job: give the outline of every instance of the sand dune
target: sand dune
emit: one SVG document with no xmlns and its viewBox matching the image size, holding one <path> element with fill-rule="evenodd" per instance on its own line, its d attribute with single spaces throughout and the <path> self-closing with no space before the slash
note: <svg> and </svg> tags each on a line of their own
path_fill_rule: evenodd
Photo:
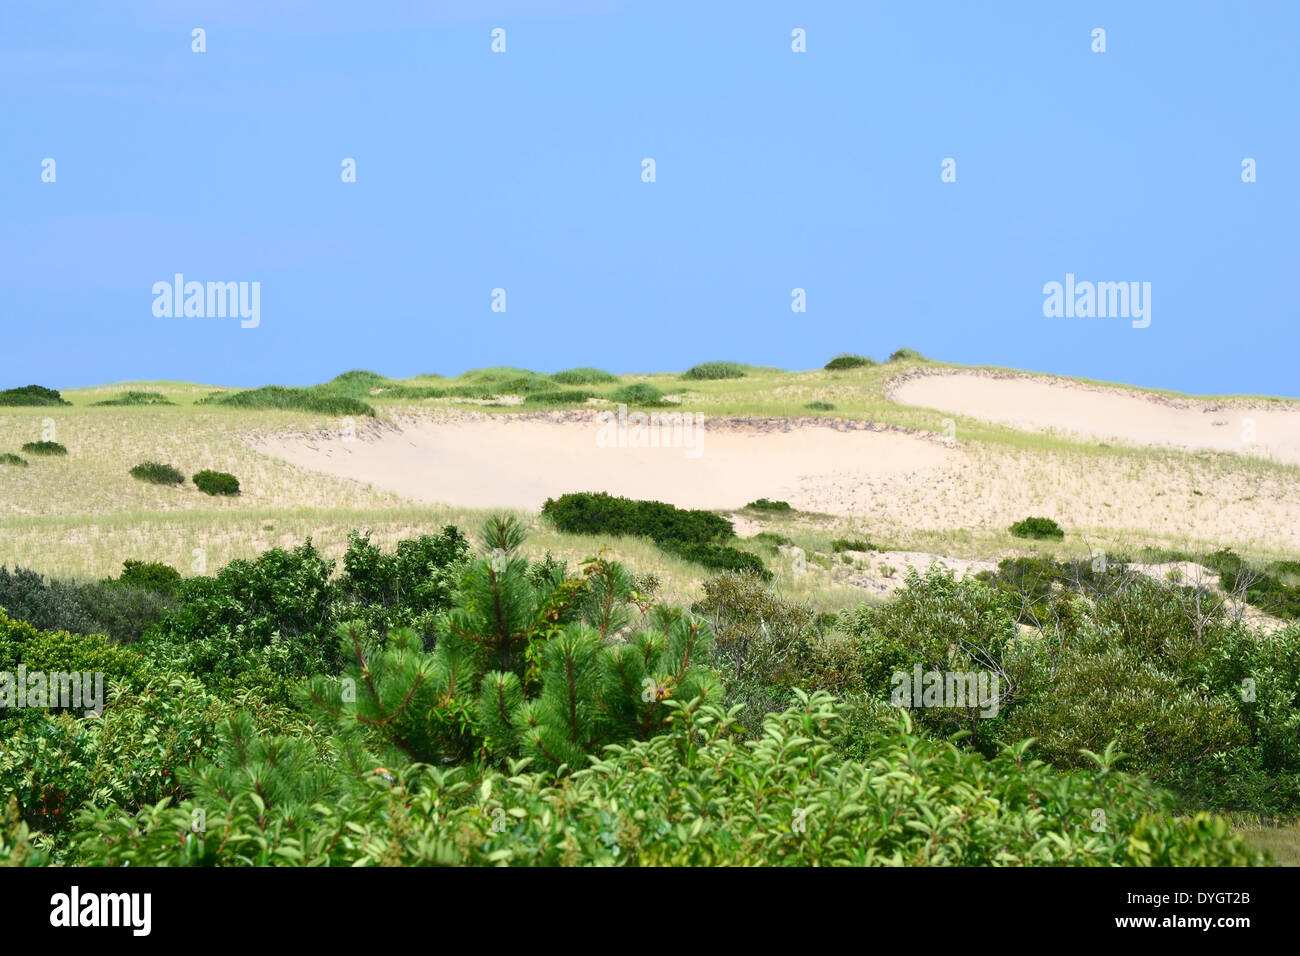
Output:
<svg viewBox="0 0 1300 956">
<path fill-rule="evenodd" d="M 969 371 L 948 371 L 911 376 L 891 389 L 890 397 L 899 403 L 922 406 L 1023 429 L 1050 431 L 1096 440 L 1194 450 L 1210 450 L 1268 457 L 1284 463 L 1300 464 L 1300 404 L 1287 407 L 1281 403 L 1244 404 L 1194 400 L 1172 400 L 1149 394 L 1099 387 L 1065 380 Z"/>
<path fill-rule="evenodd" d="M 570 491 L 597 490 L 631 497 L 663 500 L 681 507 L 733 509 L 760 497 L 780 498 L 803 510 L 844 512 L 843 488 L 849 499 L 868 495 L 871 482 L 883 479 L 911 480 L 940 467 L 954 452 L 936 441 L 868 423 L 829 423 L 823 420 L 707 420 L 695 434 L 681 437 L 664 430 L 658 447 L 619 447 L 617 433 L 603 432 L 593 413 L 559 413 L 499 416 L 476 414 L 405 416 L 363 427 L 352 441 L 331 433 L 264 436 L 251 441 L 254 448 L 307 469 L 358 480 L 415 500 L 467 507 L 509 507 L 535 510 L 548 498 Z"/>
</svg>

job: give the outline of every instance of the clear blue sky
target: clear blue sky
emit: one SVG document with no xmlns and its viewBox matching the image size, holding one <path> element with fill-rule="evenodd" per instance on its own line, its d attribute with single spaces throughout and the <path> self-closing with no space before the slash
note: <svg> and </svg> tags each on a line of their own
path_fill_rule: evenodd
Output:
<svg viewBox="0 0 1300 956">
<path fill-rule="evenodd" d="M 313 383 L 358 366 L 397 376 L 507 363 L 548 371 L 588 363 L 621 372 L 678 370 L 710 358 L 810 369 L 842 350 L 882 356 L 903 345 L 949 361 L 1003 365 L 1198 392 L 1298 393 L 1300 216 L 1300 3 L 1082 2 L 658 0 L 434 0 L 395 2 L 44 0 L 0 6 L 0 308 L 0 388 L 32 382 L 62 387 L 155 377 L 240 385 Z M 1152 325 L 1134 330 L 1126 319 L 1044 318 L 1042 286 L 1072 273 L 1087 280 L 1151 282 Z M 194 281 L 260 281 L 261 326 L 245 330 L 233 319 L 154 317 L 152 285 L 179 272 Z M 807 289 L 807 314 L 790 312 L 792 288 Z M 506 28 L 507 53 L 490 52 L 492 28 Z M 191 28 L 206 29 L 207 53 L 191 53 Z M 340 182 L 343 158 L 357 159 L 358 182 Z M 790 52 L 793 28 L 807 30 L 807 54 Z M 939 181 L 943 158 L 957 160 L 957 183 Z M 507 289 L 507 313 L 489 310 L 493 288 Z M 1241 182 L 1242 158 L 1257 160 L 1258 182 Z M 642 158 L 656 159 L 657 183 L 641 182 Z M 1106 53 L 1091 52 L 1093 28 L 1106 29 Z M 56 183 L 41 182 L 43 158 L 56 160 Z"/>
</svg>

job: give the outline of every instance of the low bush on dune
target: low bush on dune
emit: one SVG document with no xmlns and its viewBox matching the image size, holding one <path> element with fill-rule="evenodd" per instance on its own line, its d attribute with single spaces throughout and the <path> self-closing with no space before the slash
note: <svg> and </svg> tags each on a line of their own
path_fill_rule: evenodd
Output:
<svg viewBox="0 0 1300 956">
<path fill-rule="evenodd" d="M 214 496 L 235 496 L 240 494 L 240 487 L 237 478 L 232 474 L 209 470 L 202 470 L 194 475 L 192 480 L 198 489 L 206 494 Z"/>
<path fill-rule="evenodd" d="M 20 456 L 13 453 L 4 453 L 0 455 L 0 465 L 7 465 L 23 467 L 27 466 L 28 462 Z"/>
<path fill-rule="evenodd" d="M 584 385 L 613 383 L 618 381 L 618 376 L 600 369 L 588 367 L 581 367 L 554 373 L 551 377 L 555 382 L 566 385 Z"/>
<path fill-rule="evenodd" d="M 655 407 L 665 404 L 661 390 L 649 383 L 635 383 L 617 388 L 608 396 L 610 400 L 619 403 L 644 407 Z"/>
<path fill-rule="evenodd" d="M 1060 539 L 1064 538 L 1064 532 L 1053 519 L 1041 517 L 1028 517 L 1012 525 L 1009 530 L 1013 536 L 1032 539 Z"/>
<path fill-rule="evenodd" d="M 837 538 L 832 541 L 832 550 L 835 554 L 847 551 L 868 552 L 876 550 L 870 542 L 864 539 L 855 539 Z"/>
<path fill-rule="evenodd" d="M 109 579 L 108 583 L 123 587 L 148 591 L 168 597 L 174 597 L 179 593 L 183 580 L 179 572 L 166 564 L 155 562 L 143 562 L 135 560 L 126 560 L 123 564 L 123 570 L 117 579 Z"/>
<path fill-rule="evenodd" d="M 681 378 L 689 380 L 718 380 L 742 378 L 746 375 L 746 368 L 739 363 L 719 361 L 697 364 L 681 374 Z"/>
<path fill-rule="evenodd" d="M 46 456 L 66 456 L 68 453 L 66 447 L 58 442 L 50 441 L 40 441 L 38 442 L 25 443 L 22 447 L 21 450 L 30 454 Z"/>
<path fill-rule="evenodd" d="M 925 356 L 915 350 L 908 348 L 901 348 L 890 354 L 888 362 L 909 361 L 928 361 Z"/>
<path fill-rule="evenodd" d="M 138 406 L 161 405 L 175 405 L 163 393 L 147 391 L 127 391 L 113 398 L 91 403 L 95 406 Z"/>
<path fill-rule="evenodd" d="M 681 509 L 663 502 L 637 500 L 611 496 L 605 493 L 571 493 L 545 502 L 541 512 L 559 530 L 567 533 L 648 537 L 666 552 L 711 569 L 747 571 L 766 577 L 772 576 L 758 555 L 731 546 L 728 542 L 736 537 L 731 522 L 709 511 Z"/>
<path fill-rule="evenodd" d="M 169 464 L 147 461 L 130 468 L 130 474 L 137 479 L 150 483 L 164 485 L 179 485 L 184 483 L 185 475 Z"/>
<path fill-rule="evenodd" d="M 763 497 L 749 503 L 745 507 L 748 509 L 772 512 L 790 512 L 792 509 L 788 502 L 777 500 L 770 500 Z"/>
<path fill-rule="evenodd" d="M 295 388 L 279 386 L 266 386 L 259 388 L 224 394 L 200 400 L 200 405 L 209 403 L 238 408 L 259 409 L 279 409 L 303 411 L 334 416 L 374 416 L 376 411 L 368 403 L 356 398 L 317 387 L 309 388 Z"/>
<path fill-rule="evenodd" d="M 824 366 L 824 370 L 833 371 L 846 370 L 871 366 L 876 364 L 874 360 L 868 357 L 854 354 L 845 353 L 834 357 Z"/>
<path fill-rule="evenodd" d="M 578 390 L 556 390 L 558 391 L 542 392 L 530 394 L 525 397 L 525 404 L 563 405 L 568 404 L 582 404 L 595 395 L 591 392 Z"/>
<path fill-rule="evenodd" d="M 824 401 L 814 401 L 806 404 L 805 407 L 811 410 L 818 411 L 829 411 L 834 410 L 835 406 L 831 403 Z"/>
<path fill-rule="evenodd" d="M 73 404 L 63 399 L 59 391 L 36 385 L 29 385 L 10 389 L 0 390 L 0 406 L 65 406 Z"/>
<path fill-rule="evenodd" d="M 602 493 L 567 493 L 556 499 L 547 499 L 542 508 L 542 514 L 552 522 L 558 530 L 566 533 L 648 537 L 656 541 L 677 541 L 689 543 L 723 541 L 734 537 L 734 530 L 730 522 L 715 513 L 701 510 L 680 509 L 664 502 L 636 500 Z"/>
</svg>

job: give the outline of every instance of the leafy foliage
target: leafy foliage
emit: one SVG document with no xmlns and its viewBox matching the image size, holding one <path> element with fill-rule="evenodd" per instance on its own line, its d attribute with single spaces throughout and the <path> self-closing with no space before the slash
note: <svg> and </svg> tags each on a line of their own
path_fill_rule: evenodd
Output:
<svg viewBox="0 0 1300 956">
<path fill-rule="evenodd" d="M 227 473 L 210 470 L 202 470 L 195 474 L 192 480 L 198 489 L 208 495 L 234 496 L 240 494 L 240 488 L 238 480 L 235 476 Z"/>
<path fill-rule="evenodd" d="M 681 378 L 689 380 L 717 380 L 743 378 L 747 372 L 744 366 L 733 362 L 715 361 L 698 364 L 683 372 Z"/>
<path fill-rule="evenodd" d="M 1053 519 L 1042 517 L 1028 517 L 1013 524 L 1010 528 L 1011 535 L 1018 537 L 1038 539 L 1060 539 L 1064 537 L 1064 532 Z"/>
<path fill-rule="evenodd" d="M 824 370 L 831 371 L 839 371 L 871 366 L 876 364 L 874 360 L 865 356 L 848 353 L 844 353 L 834 357 L 824 366 Z"/>
<path fill-rule="evenodd" d="M 179 470 L 169 464 L 147 461 L 130 468 L 130 474 L 137 479 L 151 483 L 165 485 L 179 485 L 184 483 L 186 477 Z"/>
<path fill-rule="evenodd" d="M 29 385 L 10 389 L 0 390 L 0 406 L 64 406 L 73 404 L 63 399 L 59 391 L 36 385 Z"/>
</svg>

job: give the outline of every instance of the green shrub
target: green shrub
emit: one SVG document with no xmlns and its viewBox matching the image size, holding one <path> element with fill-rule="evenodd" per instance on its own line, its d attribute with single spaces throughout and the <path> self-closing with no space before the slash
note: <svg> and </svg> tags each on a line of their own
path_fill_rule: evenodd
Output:
<svg viewBox="0 0 1300 956">
<path fill-rule="evenodd" d="M 844 353 L 833 358 L 824 366 L 824 370 L 833 371 L 853 369 L 875 365 L 875 361 L 869 357 L 848 353 Z"/>
<path fill-rule="evenodd" d="M 610 400 L 619 403 L 647 407 L 653 407 L 663 404 L 663 394 L 660 389 L 647 383 L 635 383 L 617 388 L 608 396 Z"/>
<path fill-rule="evenodd" d="M 664 551 L 712 570 L 743 572 L 755 575 L 764 580 L 770 580 L 774 577 L 761 558 L 753 553 L 730 546 L 713 543 L 694 542 L 666 541 L 657 543 Z"/>
<path fill-rule="evenodd" d="M 311 388 L 294 388 L 279 386 L 265 386 L 260 388 L 224 394 L 200 401 L 240 408 L 265 409 L 286 409 L 304 411 L 333 416 L 375 416 L 374 408 L 360 399 L 328 390 L 319 386 Z"/>
<path fill-rule="evenodd" d="M 153 562 L 143 562 L 129 559 L 123 562 L 123 569 L 118 579 L 109 581 L 119 586 L 154 592 L 169 597 L 176 597 L 184 580 L 178 571 L 165 564 Z"/>
<path fill-rule="evenodd" d="M 771 500 L 764 498 L 760 498 L 744 506 L 749 509 L 776 512 L 790 512 L 792 509 L 788 502 L 776 500 Z"/>
<path fill-rule="evenodd" d="M 1010 528 L 1010 533 L 1017 537 L 1036 539 L 1060 539 L 1064 537 L 1064 532 L 1053 519 L 1040 517 L 1029 517 L 1013 524 Z"/>
<path fill-rule="evenodd" d="M 0 567 L 0 607 L 6 608 L 10 616 L 46 631 L 67 631 L 77 634 L 106 634 L 119 643 L 129 643 L 138 639 L 150 624 L 160 619 L 171 603 L 165 596 L 152 590 L 135 587 L 128 582 L 82 582 L 49 580 L 32 571 L 17 567 L 11 572 L 5 567 Z"/>
<path fill-rule="evenodd" d="M 36 442 L 25 443 L 22 447 L 22 451 L 32 454 L 47 456 L 66 456 L 68 453 L 66 447 L 57 442 L 51 441 L 40 441 Z"/>
<path fill-rule="evenodd" d="M 901 348 L 893 352 L 889 357 L 889 362 L 906 361 L 928 361 L 925 356 L 915 350 L 908 348 Z"/>
<path fill-rule="evenodd" d="M 551 377 L 555 382 L 566 385 L 584 385 L 613 383 L 618 381 L 618 377 L 600 369 L 588 367 L 581 367 L 554 373 Z"/>
<path fill-rule="evenodd" d="M 820 411 L 830 411 L 835 409 L 835 406 L 831 403 L 819 400 L 807 403 L 805 407 L 811 410 Z"/>
<path fill-rule="evenodd" d="M 659 501 L 642 501 L 601 493 L 568 493 L 557 499 L 547 499 L 541 511 L 560 531 L 568 533 L 606 535 L 630 535 L 648 537 L 657 542 L 709 543 L 734 538 L 734 528 L 725 518 L 708 511 L 681 509 Z"/>
<path fill-rule="evenodd" d="M 151 483 L 163 485 L 179 485 L 184 483 L 185 477 L 181 472 L 169 464 L 147 461 L 130 468 L 130 474 L 137 479 Z"/>
<path fill-rule="evenodd" d="M 12 453 L 4 453 L 0 455 L 0 465 L 8 465 L 25 467 L 29 464 L 24 458 Z"/>
<path fill-rule="evenodd" d="M 686 371 L 680 377 L 689 380 L 718 380 L 740 378 L 746 376 L 746 368 L 739 363 L 719 361 L 697 364 Z"/>
<path fill-rule="evenodd" d="M 763 865 L 1072 865 L 1095 866 L 1248 865 L 1263 862 L 1223 820 L 1206 814 L 1172 820 L 1167 796 L 1141 779 L 1106 768 L 1093 777 L 1059 774 L 1027 756 L 1021 745 L 989 759 L 916 736 L 904 722 L 872 740 L 861 760 L 840 760 L 833 738 L 843 718 L 828 694 L 799 695 L 794 706 L 767 718 L 757 741 L 745 742 L 719 705 L 670 703 L 674 714 L 662 734 L 607 750 L 600 760 L 562 780 L 521 768 L 483 775 L 473 769 L 404 765 L 362 770 L 346 760 L 321 763 L 302 741 L 261 735 L 245 714 L 219 725 L 217 753 L 183 774 L 195 796 L 175 805 L 84 812 L 70 860 L 87 866 L 238 865 L 578 865 L 666 866 Z M 207 826 L 196 833 L 192 823 L 201 807 Z M 1096 809 L 1105 811 L 1107 826 L 1095 828 Z"/>
<path fill-rule="evenodd" d="M 231 474 L 209 470 L 202 470 L 194 475 L 192 480 L 198 489 L 208 495 L 234 496 L 240 494 L 239 481 Z"/>
<path fill-rule="evenodd" d="M 36 385 L 30 385 L 21 387 L 0 390 L 0 406 L 65 406 L 73 404 L 63 399 L 59 391 Z"/>
<path fill-rule="evenodd" d="M 852 539 L 838 538 L 833 540 L 832 545 L 832 552 L 837 553 L 848 551 L 852 551 L 867 552 L 876 550 L 870 542 L 864 539 Z"/>
<path fill-rule="evenodd" d="M 582 404 L 595 395 L 591 391 L 571 390 L 558 390 L 528 394 L 524 400 L 526 404 L 566 405 L 570 404 Z"/>
<path fill-rule="evenodd" d="M 175 405 L 163 393 L 147 391 L 127 391 L 114 398 L 91 403 L 95 406 L 138 406 L 161 405 Z"/>
</svg>

